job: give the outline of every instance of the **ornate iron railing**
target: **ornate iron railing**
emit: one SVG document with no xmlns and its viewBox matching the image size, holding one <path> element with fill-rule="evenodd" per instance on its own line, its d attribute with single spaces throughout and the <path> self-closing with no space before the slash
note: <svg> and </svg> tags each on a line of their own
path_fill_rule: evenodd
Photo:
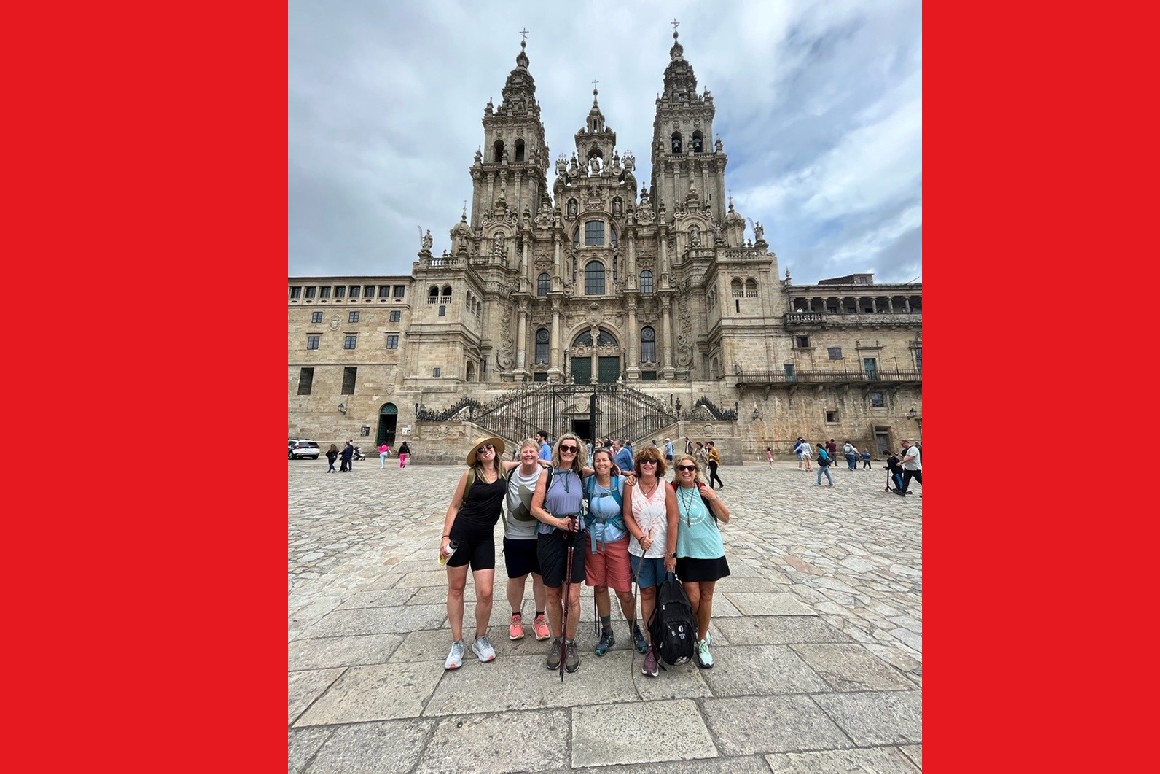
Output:
<svg viewBox="0 0 1160 774">
<path fill-rule="evenodd" d="M 873 372 L 853 371 L 801 371 L 790 374 L 780 371 L 743 371 L 734 375 L 738 386 L 797 384 L 837 384 L 860 383 L 922 383 L 921 371 L 915 370 L 887 369 L 879 369 Z"/>
<path fill-rule="evenodd" d="M 611 437 L 635 441 L 650 438 L 678 422 L 677 412 L 656 398 L 623 384 L 597 384 L 529 383 L 507 392 L 484 404 L 465 397 L 444 411 L 419 406 L 416 415 L 419 421 L 444 421 L 469 420 L 498 436 L 515 442 L 534 436 L 537 431 L 544 430 L 554 439 L 566 432 L 576 432 L 588 439 Z"/>
</svg>

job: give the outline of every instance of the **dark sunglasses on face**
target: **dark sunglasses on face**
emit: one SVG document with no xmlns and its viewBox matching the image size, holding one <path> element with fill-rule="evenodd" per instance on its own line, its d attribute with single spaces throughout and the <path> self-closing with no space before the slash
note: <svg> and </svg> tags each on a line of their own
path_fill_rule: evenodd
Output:
<svg viewBox="0 0 1160 774">
<path fill-rule="evenodd" d="M 677 465 L 676 468 L 682 471 L 695 471 L 697 466 L 693 465 Z"/>
<path fill-rule="evenodd" d="M 477 451 L 490 450 L 494 450 L 495 446 L 490 443 L 486 443 L 479 446 Z"/>
<path fill-rule="evenodd" d="M 561 444 L 559 448 L 561 453 L 578 453 L 578 447 L 573 445 L 565 445 Z"/>
<path fill-rule="evenodd" d="M 659 460 L 654 459 L 646 458 L 640 461 L 640 465 L 657 465 Z"/>
</svg>

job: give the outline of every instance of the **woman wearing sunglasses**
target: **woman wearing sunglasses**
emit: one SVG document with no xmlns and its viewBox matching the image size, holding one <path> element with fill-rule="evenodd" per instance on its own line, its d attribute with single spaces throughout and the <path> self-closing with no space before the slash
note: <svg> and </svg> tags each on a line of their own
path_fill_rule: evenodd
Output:
<svg viewBox="0 0 1160 774">
<path fill-rule="evenodd" d="M 579 659 L 575 640 L 580 614 L 580 584 L 585 578 L 585 523 L 581 509 L 584 492 L 583 476 L 593 470 L 585 467 L 585 447 L 574 433 L 565 433 L 558 440 L 552 456 L 551 484 L 549 488 L 547 475 L 540 475 L 532 501 L 531 514 L 539 521 L 537 551 L 543 582 L 547 590 L 547 610 L 549 625 L 553 637 L 546 662 L 547 669 L 556 670 L 560 668 L 561 653 L 560 642 L 563 619 L 563 587 L 569 545 L 573 547 L 566 631 L 565 669 L 570 673 L 579 669 Z"/>
<path fill-rule="evenodd" d="M 683 454 L 676 460 L 674 482 L 678 514 L 676 550 L 672 556 L 676 561 L 676 572 L 689 599 L 698 630 L 694 658 L 700 668 L 709 669 L 714 665 L 709 648 L 709 624 L 711 616 L 713 595 L 716 581 L 730 574 L 717 521 L 728 523 L 730 516 L 729 511 L 714 489 L 707 486 L 694 457 Z"/>
<path fill-rule="evenodd" d="M 625 485 L 623 518 L 631 538 L 628 547 L 632 569 L 641 597 L 641 619 L 646 623 L 645 634 L 637 627 L 632 635 L 638 651 L 646 654 L 641 671 L 646 676 L 657 677 L 659 673 L 656 653 L 651 646 L 651 638 L 646 641 L 647 625 L 655 607 L 657 589 L 668 572 L 675 572 L 676 565 L 677 519 L 677 507 L 674 489 L 662 478 L 667 466 L 654 449 L 648 448 L 637 453 L 634 464 L 636 476 L 635 485 Z"/>
<path fill-rule="evenodd" d="M 465 458 L 469 468 L 461 477 L 446 513 L 440 549 L 442 556 L 449 556 L 446 564 L 448 580 L 447 612 L 453 638 L 452 647 L 445 661 L 445 669 L 452 670 L 461 667 L 465 649 L 462 634 L 464 610 L 464 594 L 469 563 L 472 569 L 476 599 L 475 613 L 476 631 L 471 649 L 481 662 L 494 661 L 496 654 L 487 637 L 488 625 L 492 609 L 495 561 L 494 532 L 509 487 L 503 473 L 521 463 L 500 459 L 506 444 L 499 437 L 478 439 Z M 450 543 L 457 546 L 451 552 Z"/>
</svg>

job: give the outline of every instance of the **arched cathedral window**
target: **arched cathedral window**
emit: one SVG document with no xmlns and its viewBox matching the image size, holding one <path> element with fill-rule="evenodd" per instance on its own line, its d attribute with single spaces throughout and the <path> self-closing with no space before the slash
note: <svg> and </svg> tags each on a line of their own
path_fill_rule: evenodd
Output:
<svg viewBox="0 0 1160 774">
<path fill-rule="evenodd" d="M 678 132 L 674 132 L 671 137 L 671 148 L 673 153 L 682 153 L 682 135 Z"/>
<path fill-rule="evenodd" d="M 535 338 L 535 364 L 548 364 L 550 335 L 548 329 L 541 328 L 536 331 Z"/>
<path fill-rule="evenodd" d="M 585 273 L 585 295 L 605 295 L 605 269 L 603 264 L 599 261 L 592 261 L 586 264 Z"/>
<path fill-rule="evenodd" d="M 550 288 L 550 275 L 546 272 L 539 274 L 537 281 L 537 296 L 544 297 L 548 295 Z"/>
<path fill-rule="evenodd" d="M 525 142 L 521 139 L 517 139 L 515 146 L 515 162 L 521 162 L 525 160 Z"/>
<path fill-rule="evenodd" d="M 655 333 L 654 328 L 647 326 L 641 329 L 641 362 L 657 362 L 656 354 Z"/>
<path fill-rule="evenodd" d="M 640 275 L 640 290 L 643 295 L 651 295 L 654 291 L 653 272 L 650 270 L 643 270 Z"/>
</svg>

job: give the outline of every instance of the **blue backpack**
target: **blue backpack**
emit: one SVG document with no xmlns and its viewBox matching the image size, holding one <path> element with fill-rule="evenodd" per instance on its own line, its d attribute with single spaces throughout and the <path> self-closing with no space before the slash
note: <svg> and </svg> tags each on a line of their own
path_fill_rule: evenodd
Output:
<svg viewBox="0 0 1160 774">
<path fill-rule="evenodd" d="M 602 537 L 605 525 L 611 525 L 623 532 L 627 531 L 623 521 L 622 513 L 619 509 L 614 516 L 606 516 L 595 513 L 590 505 L 594 495 L 594 484 L 596 476 L 591 474 L 585 481 L 585 498 L 587 502 L 587 509 L 588 529 L 590 540 L 591 552 L 596 553 L 598 539 L 594 527 L 598 525 Z M 611 476 L 610 493 L 618 507 L 622 507 L 623 503 L 619 487 L 620 476 Z M 601 538 L 600 542 L 604 542 Z"/>
</svg>

